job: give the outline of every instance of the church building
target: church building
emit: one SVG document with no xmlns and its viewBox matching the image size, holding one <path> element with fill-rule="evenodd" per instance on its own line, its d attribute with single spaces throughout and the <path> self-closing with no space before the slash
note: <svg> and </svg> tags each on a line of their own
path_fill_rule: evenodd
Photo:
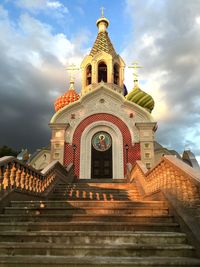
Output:
<svg viewBox="0 0 200 267">
<path fill-rule="evenodd" d="M 138 84 L 137 75 L 134 76 L 133 90 L 127 95 L 126 88 L 124 84 L 124 74 L 125 64 L 121 56 L 116 53 L 108 34 L 109 20 L 102 15 L 97 21 L 98 33 L 89 55 L 86 55 L 81 64 L 82 76 L 82 88 L 80 94 L 77 94 L 73 77 L 71 77 L 69 89 L 65 94 L 57 98 L 55 102 L 55 113 L 49 124 L 52 131 L 51 144 L 49 152 L 40 153 L 38 161 L 43 164 L 48 156 L 50 162 L 56 160 L 67 167 L 70 163 L 74 163 L 75 174 L 78 179 L 105 178 L 121 179 L 126 177 L 127 162 L 133 164 L 138 160 L 142 160 L 148 169 L 154 165 L 154 136 L 157 126 L 151 114 L 154 107 L 154 101 L 152 97 L 140 89 Z M 137 63 L 132 67 L 137 69 Z"/>
</svg>

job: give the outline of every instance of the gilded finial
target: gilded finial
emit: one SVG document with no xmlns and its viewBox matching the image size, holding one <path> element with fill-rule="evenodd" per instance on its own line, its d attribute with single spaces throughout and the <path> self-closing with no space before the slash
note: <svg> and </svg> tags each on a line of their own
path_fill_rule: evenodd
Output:
<svg viewBox="0 0 200 267">
<path fill-rule="evenodd" d="M 104 17 L 104 12 L 105 8 L 103 7 L 99 8 L 101 9 L 101 17 Z"/>
<path fill-rule="evenodd" d="M 144 67 L 140 66 L 139 66 L 138 62 L 133 62 L 131 66 L 128 66 L 128 68 L 132 68 L 133 70 L 134 84 L 135 85 L 139 84 L 138 83 L 138 73 L 137 69 L 142 68 Z"/>
<path fill-rule="evenodd" d="M 75 71 L 79 70 L 78 66 L 77 68 L 75 64 L 70 64 L 72 65 L 69 65 L 66 69 L 68 72 L 70 76 L 70 89 L 74 89 L 74 75 Z"/>
<path fill-rule="evenodd" d="M 101 12 L 101 16 L 96 22 L 97 27 L 99 28 L 99 32 L 105 32 L 107 28 L 109 25 L 109 21 L 108 19 L 104 17 L 104 12 L 105 8 L 103 7 L 100 8 Z"/>
</svg>

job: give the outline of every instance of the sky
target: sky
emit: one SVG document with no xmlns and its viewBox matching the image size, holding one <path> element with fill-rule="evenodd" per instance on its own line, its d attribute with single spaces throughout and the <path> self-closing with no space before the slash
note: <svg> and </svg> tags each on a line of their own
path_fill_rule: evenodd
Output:
<svg viewBox="0 0 200 267">
<path fill-rule="evenodd" d="M 152 114 L 158 125 L 156 140 L 165 147 L 176 150 L 181 154 L 185 148 L 192 150 L 200 162 L 200 22 L 200 0 L 57 0 L 0 0 L 0 7 L 0 142 L 0 146 L 7 145 L 17 150 L 28 148 L 32 153 L 37 149 L 48 145 L 51 137 L 51 132 L 48 124 L 54 113 L 54 100 L 69 88 L 69 75 L 66 70 L 67 66 L 73 63 L 79 66 L 84 56 L 88 54 L 97 36 L 96 20 L 100 17 L 100 7 L 105 7 L 105 15 L 110 21 L 108 32 L 117 53 L 121 55 L 127 66 L 125 70 L 125 83 L 129 91 L 133 89 L 133 76 L 128 66 L 136 60 L 143 67 L 139 71 L 139 78 L 140 88 L 153 96 L 156 105 Z M 80 72 L 77 72 L 75 85 L 77 92 L 81 91 L 81 81 Z"/>
</svg>

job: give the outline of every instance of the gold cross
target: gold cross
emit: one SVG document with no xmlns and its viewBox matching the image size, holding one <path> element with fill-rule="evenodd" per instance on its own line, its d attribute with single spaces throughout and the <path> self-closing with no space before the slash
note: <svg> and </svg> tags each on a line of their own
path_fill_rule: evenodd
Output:
<svg viewBox="0 0 200 267">
<path fill-rule="evenodd" d="M 101 16 L 104 17 L 104 12 L 105 8 L 103 7 L 99 8 L 101 9 Z"/>
<path fill-rule="evenodd" d="M 131 66 L 128 66 L 128 68 L 132 68 L 133 70 L 134 81 L 135 79 L 136 81 L 138 76 L 137 69 L 142 68 L 144 67 L 140 66 L 139 66 L 138 62 L 133 62 Z"/>
<path fill-rule="evenodd" d="M 73 79 L 74 81 L 74 75 L 72 75 L 76 72 L 75 71 L 79 70 L 78 66 L 77 68 L 75 64 L 73 64 L 69 65 L 66 69 L 69 73 L 71 82 Z"/>
</svg>

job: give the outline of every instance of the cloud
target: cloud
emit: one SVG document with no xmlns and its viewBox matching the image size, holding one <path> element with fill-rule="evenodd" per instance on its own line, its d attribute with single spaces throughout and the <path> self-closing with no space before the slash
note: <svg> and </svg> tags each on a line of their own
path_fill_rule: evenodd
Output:
<svg viewBox="0 0 200 267">
<path fill-rule="evenodd" d="M 32 1 L 28 0 L 18 0 L 16 1 L 16 5 L 17 5 L 22 8 L 30 10 L 38 9 L 42 9 L 46 7 L 47 5 L 47 1 L 45 0 L 36 0 Z"/>
<path fill-rule="evenodd" d="M 67 7 L 62 4 L 61 2 L 57 1 L 47 1 L 46 3 L 47 7 L 52 8 L 50 9 L 55 9 L 59 10 L 63 13 L 67 14 L 69 12 Z"/>
<path fill-rule="evenodd" d="M 64 4 L 59 1 L 43 0 L 36 0 L 32 1 L 28 0 L 19 0 L 15 2 L 16 5 L 22 9 L 24 9 L 29 12 L 34 14 L 43 12 L 42 13 L 49 16 L 54 17 L 59 21 L 60 20 L 62 21 L 69 12 L 68 8 Z"/>
<path fill-rule="evenodd" d="M 1 134 L 0 145 L 8 145 L 16 149 L 21 149 L 21 147 L 27 147 L 33 151 L 37 148 L 43 146 L 48 145 L 51 133 L 48 124 L 54 112 L 53 104 L 58 95 L 62 94 L 68 89 L 69 79 L 68 75 L 65 69 L 67 65 L 72 63 L 79 64 L 83 57 L 83 53 L 81 49 L 81 43 L 70 40 L 62 33 L 55 33 L 50 25 L 43 23 L 29 14 L 23 13 L 15 24 L 8 16 L 8 12 L 0 5 L 0 32 L 1 36 L 0 43 L 0 78 L 1 82 L 0 89 L 0 115 Z M 80 77 L 76 82 L 76 89 L 80 88 Z"/>
<path fill-rule="evenodd" d="M 145 67 L 140 70 L 141 87 L 154 97 L 156 104 L 153 114 L 159 125 L 157 136 L 158 141 L 167 146 L 180 152 L 188 145 L 199 157 L 200 155 L 200 137 L 199 133 L 200 123 L 200 74 L 200 55 L 199 51 L 200 43 L 200 28 L 199 24 L 200 2 L 195 0 L 185 1 L 183 6 L 183 1 L 179 0 L 158 1 L 154 0 L 143 0 L 139 1 L 133 0 L 126 0 L 126 13 L 131 20 L 131 34 L 127 37 L 130 45 L 125 48 L 123 52 L 124 59 L 129 63 L 136 60 Z M 132 85 L 129 77 L 128 82 L 129 90 Z"/>
</svg>

